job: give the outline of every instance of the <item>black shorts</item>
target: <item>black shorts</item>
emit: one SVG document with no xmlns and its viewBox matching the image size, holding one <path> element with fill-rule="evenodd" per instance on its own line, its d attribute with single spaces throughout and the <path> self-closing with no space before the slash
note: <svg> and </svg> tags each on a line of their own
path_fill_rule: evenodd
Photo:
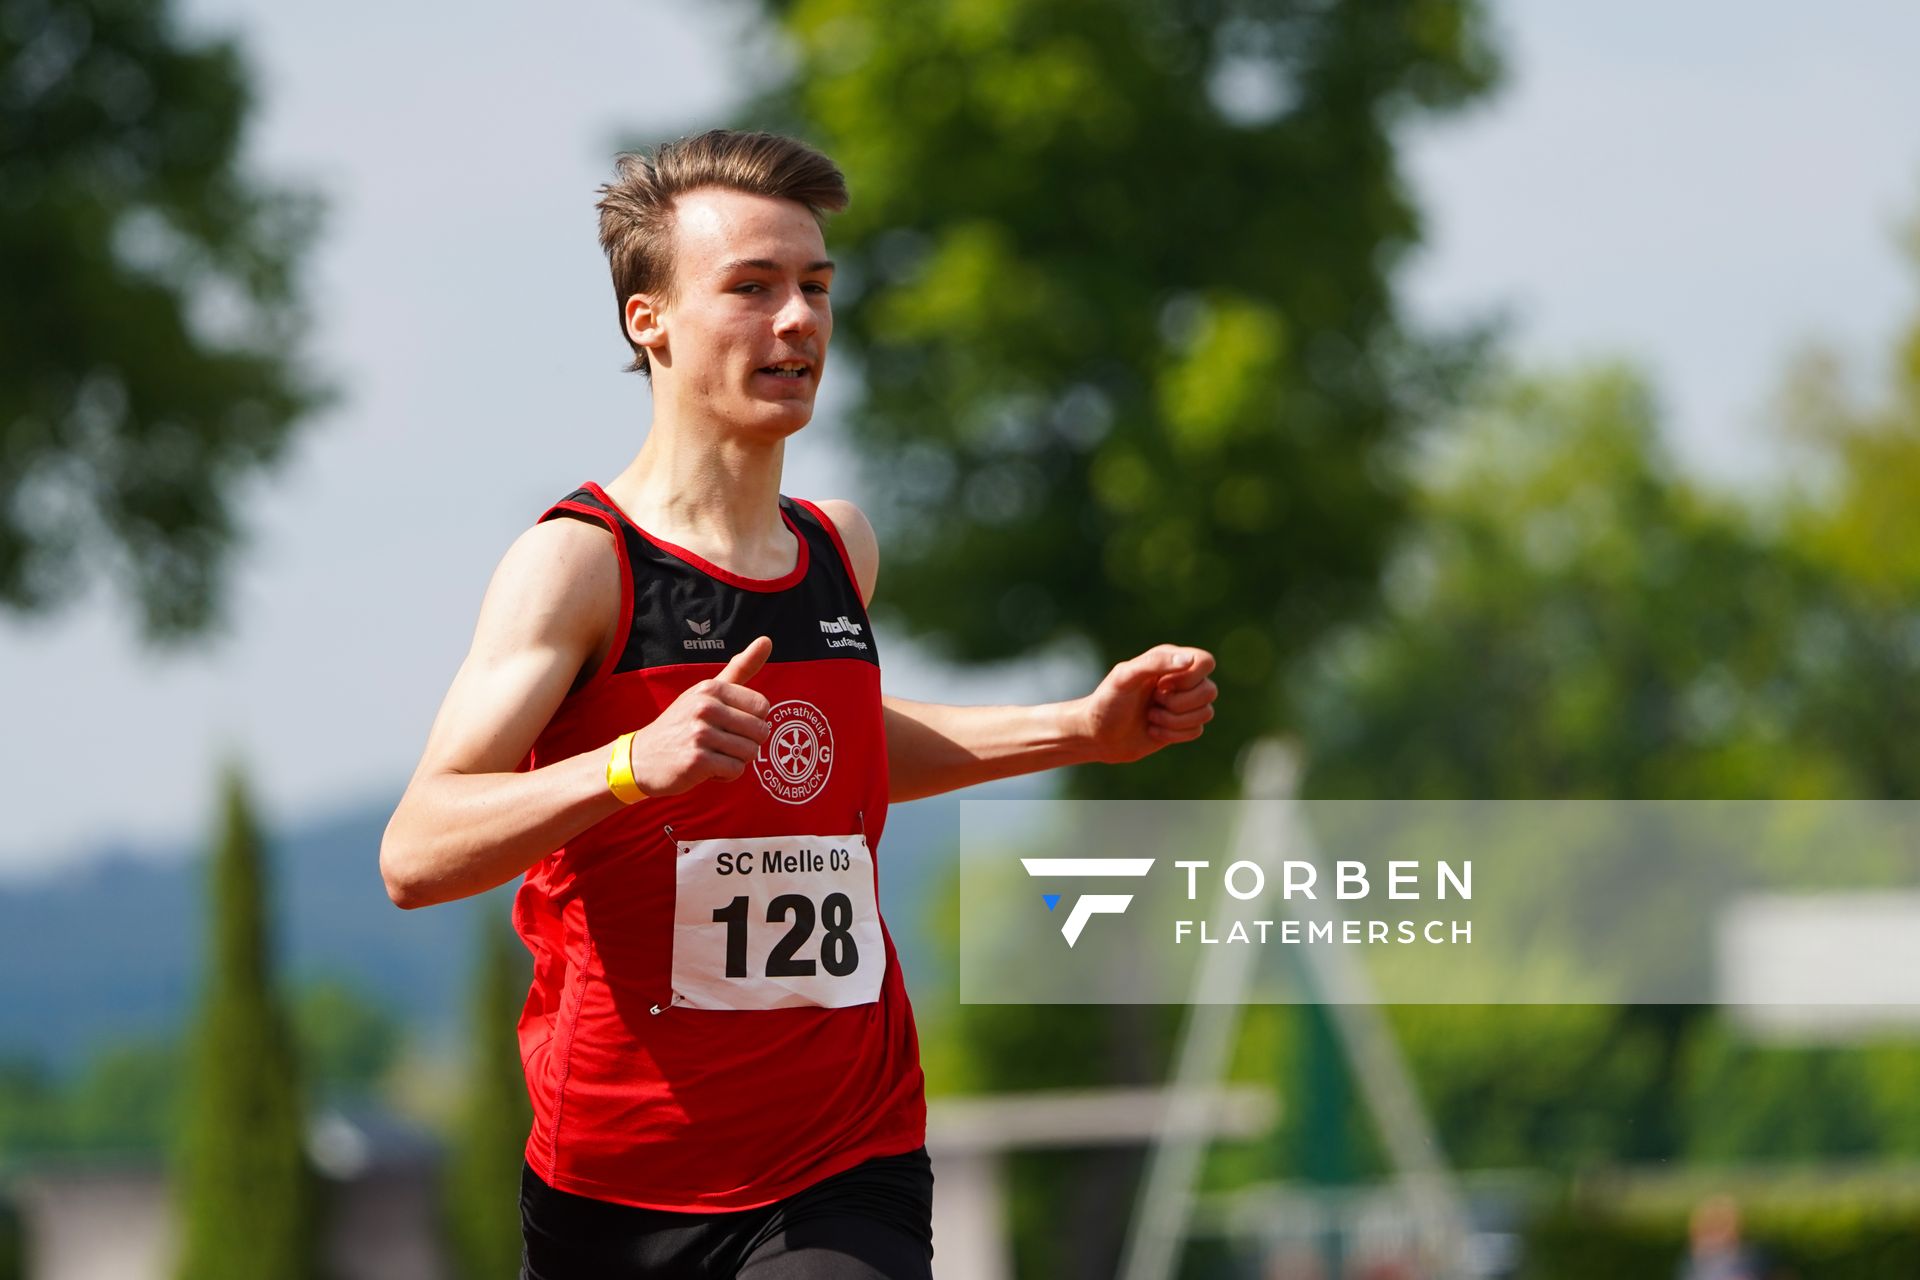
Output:
<svg viewBox="0 0 1920 1280">
<path fill-rule="evenodd" d="M 521 1213 L 524 1246 L 520 1280 L 640 1280 L 652 1277 L 686 1277 L 690 1280 L 809 1280 L 848 1277 L 857 1280 L 931 1280 L 933 1176 L 924 1146 L 907 1154 L 870 1159 L 771 1205 L 735 1212 L 691 1213 L 646 1209 L 584 1197 L 550 1187 L 526 1165 L 522 1172 Z"/>
</svg>

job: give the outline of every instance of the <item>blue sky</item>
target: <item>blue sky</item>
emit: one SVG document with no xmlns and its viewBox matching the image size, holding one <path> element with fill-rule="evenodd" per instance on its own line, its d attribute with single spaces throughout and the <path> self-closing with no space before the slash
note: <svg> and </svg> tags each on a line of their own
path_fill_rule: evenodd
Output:
<svg viewBox="0 0 1920 1280">
<path fill-rule="evenodd" d="M 254 0 L 191 0 L 193 25 L 237 31 L 247 42 L 264 100 L 250 149 L 259 168 L 320 185 L 332 210 L 312 267 L 316 361 L 345 392 L 275 477 L 249 491 L 250 544 L 239 569 L 231 633 L 189 655 L 143 652 L 121 602 L 103 594 L 49 621 L 0 620 L 0 706 L 7 710 L 0 876 L 49 874 L 107 840 L 160 848 L 198 835 L 223 755 L 248 759 L 272 818 L 289 821 L 398 794 L 467 641 L 479 596 L 501 551 L 548 503 L 583 479 L 610 477 L 637 449 L 648 415 L 641 383 L 618 372 L 625 358 L 593 233 L 592 196 L 621 140 L 669 136 L 723 120 L 729 103 L 779 71 L 732 36 L 744 6 L 583 1 L 554 10 L 513 4 L 296 6 Z M 1410 139 L 1408 172 L 1429 213 L 1430 243 L 1406 280 L 1417 313 L 1441 322 L 1495 312 L 1511 318 L 1511 350 L 1530 364 L 1625 356 L 1654 376 L 1682 455 L 1712 474 L 1748 479 L 1767 470 L 1766 404 L 1784 356 L 1814 337 L 1874 357 L 1915 304 L 1913 279 L 1893 246 L 1894 227 L 1920 204 L 1920 10 L 1864 1 L 1677 8 L 1635 1 L 1604 6 L 1498 5 L 1512 78 L 1494 103 Z M 953 674 L 882 633 L 893 691 L 982 702 L 1078 692 L 1067 668 Z M 833 379 L 817 423 L 789 448 L 786 489 L 806 496 L 861 496 L 835 438 Z"/>
</svg>

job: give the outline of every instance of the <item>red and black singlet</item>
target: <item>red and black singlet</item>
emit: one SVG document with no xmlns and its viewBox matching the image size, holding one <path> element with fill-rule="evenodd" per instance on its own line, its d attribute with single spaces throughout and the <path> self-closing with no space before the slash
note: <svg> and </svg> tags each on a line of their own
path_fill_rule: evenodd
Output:
<svg viewBox="0 0 1920 1280">
<path fill-rule="evenodd" d="M 893 944 L 878 916 L 875 854 L 885 822 L 888 786 L 877 647 L 839 534 L 811 503 L 781 497 L 781 517 L 799 540 L 795 568 L 777 580 L 745 580 L 640 530 L 596 485 L 587 484 L 542 516 L 590 519 L 610 528 L 621 564 L 623 627 L 597 671 L 562 703 L 528 755 L 528 769 L 594 749 L 648 723 L 692 683 L 711 677 L 758 635 L 772 638 L 772 656 L 751 685 L 770 700 L 770 738 L 749 770 L 734 782 L 708 781 L 678 796 L 644 799 L 591 828 L 529 870 L 514 899 L 515 926 L 534 955 L 534 978 L 518 1032 L 535 1117 L 526 1159 L 549 1186 L 591 1197 L 661 1210 L 728 1211 L 770 1203 L 870 1157 L 910 1151 L 924 1142 L 925 1108 L 917 1039 Z"/>
</svg>

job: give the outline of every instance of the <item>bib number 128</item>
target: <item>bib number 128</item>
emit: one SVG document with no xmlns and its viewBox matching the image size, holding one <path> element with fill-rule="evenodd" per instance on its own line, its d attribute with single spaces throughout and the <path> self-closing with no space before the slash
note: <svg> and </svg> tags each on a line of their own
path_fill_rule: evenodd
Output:
<svg viewBox="0 0 1920 1280">
<path fill-rule="evenodd" d="M 800 893 L 778 894 L 767 904 L 766 921 L 769 925 L 792 921 L 789 929 L 768 954 L 763 976 L 770 978 L 812 977 L 820 968 L 833 977 L 847 977 L 859 967 L 858 945 L 851 930 L 854 920 L 853 904 L 846 893 L 828 893 L 820 904 L 818 915 L 824 929 L 818 960 L 797 957 L 815 931 L 816 911 L 814 900 Z M 748 978 L 749 897 L 742 895 L 712 913 L 714 921 L 727 926 L 725 970 L 727 978 Z"/>
<path fill-rule="evenodd" d="M 672 976 L 674 1003 L 683 1007 L 714 1010 L 750 1010 L 799 1007 L 843 1008 L 877 1001 L 888 961 L 876 899 L 873 857 L 863 834 L 843 835 L 797 835 L 681 841 L 677 843 Z"/>
</svg>

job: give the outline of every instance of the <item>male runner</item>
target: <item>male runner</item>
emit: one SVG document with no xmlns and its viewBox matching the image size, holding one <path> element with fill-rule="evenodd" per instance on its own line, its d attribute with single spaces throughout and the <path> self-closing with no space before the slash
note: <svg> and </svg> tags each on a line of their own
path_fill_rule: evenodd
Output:
<svg viewBox="0 0 1920 1280">
<path fill-rule="evenodd" d="M 822 219 L 847 203 L 842 174 L 822 155 L 785 137 L 717 131 L 622 159 L 598 206 L 624 332 L 653 388 L 653 424 L 634 462 L 603 487 L 590 483 L 561 501 L 509 548 L 484 598 L 474 638 L 383 841 L 380 866 L 391 898 L 407 909 L 479 893 L 524 873 L 513 918 L 536 963 L 519 1031 L 534 1113 L 521 1201 L 525 1277 L 929 1277 L 932 1247 L 923 1086 L 912 1019 L 894 950 L 878 912 L 875 855 L 889 804 L 1061 764 L 1128 761 L 1200 734 L 1216 694 L 1207 652 L 1162 645 L 1115 667 L 1088 697 L 1052 706 L 958 708 L 883 697 L 867 611 L 879 565 L 873 530 L 850 502 L 793 500 L 779 493 L 785 439 L 809 422 L 833 324 Z"/>
</svg>

